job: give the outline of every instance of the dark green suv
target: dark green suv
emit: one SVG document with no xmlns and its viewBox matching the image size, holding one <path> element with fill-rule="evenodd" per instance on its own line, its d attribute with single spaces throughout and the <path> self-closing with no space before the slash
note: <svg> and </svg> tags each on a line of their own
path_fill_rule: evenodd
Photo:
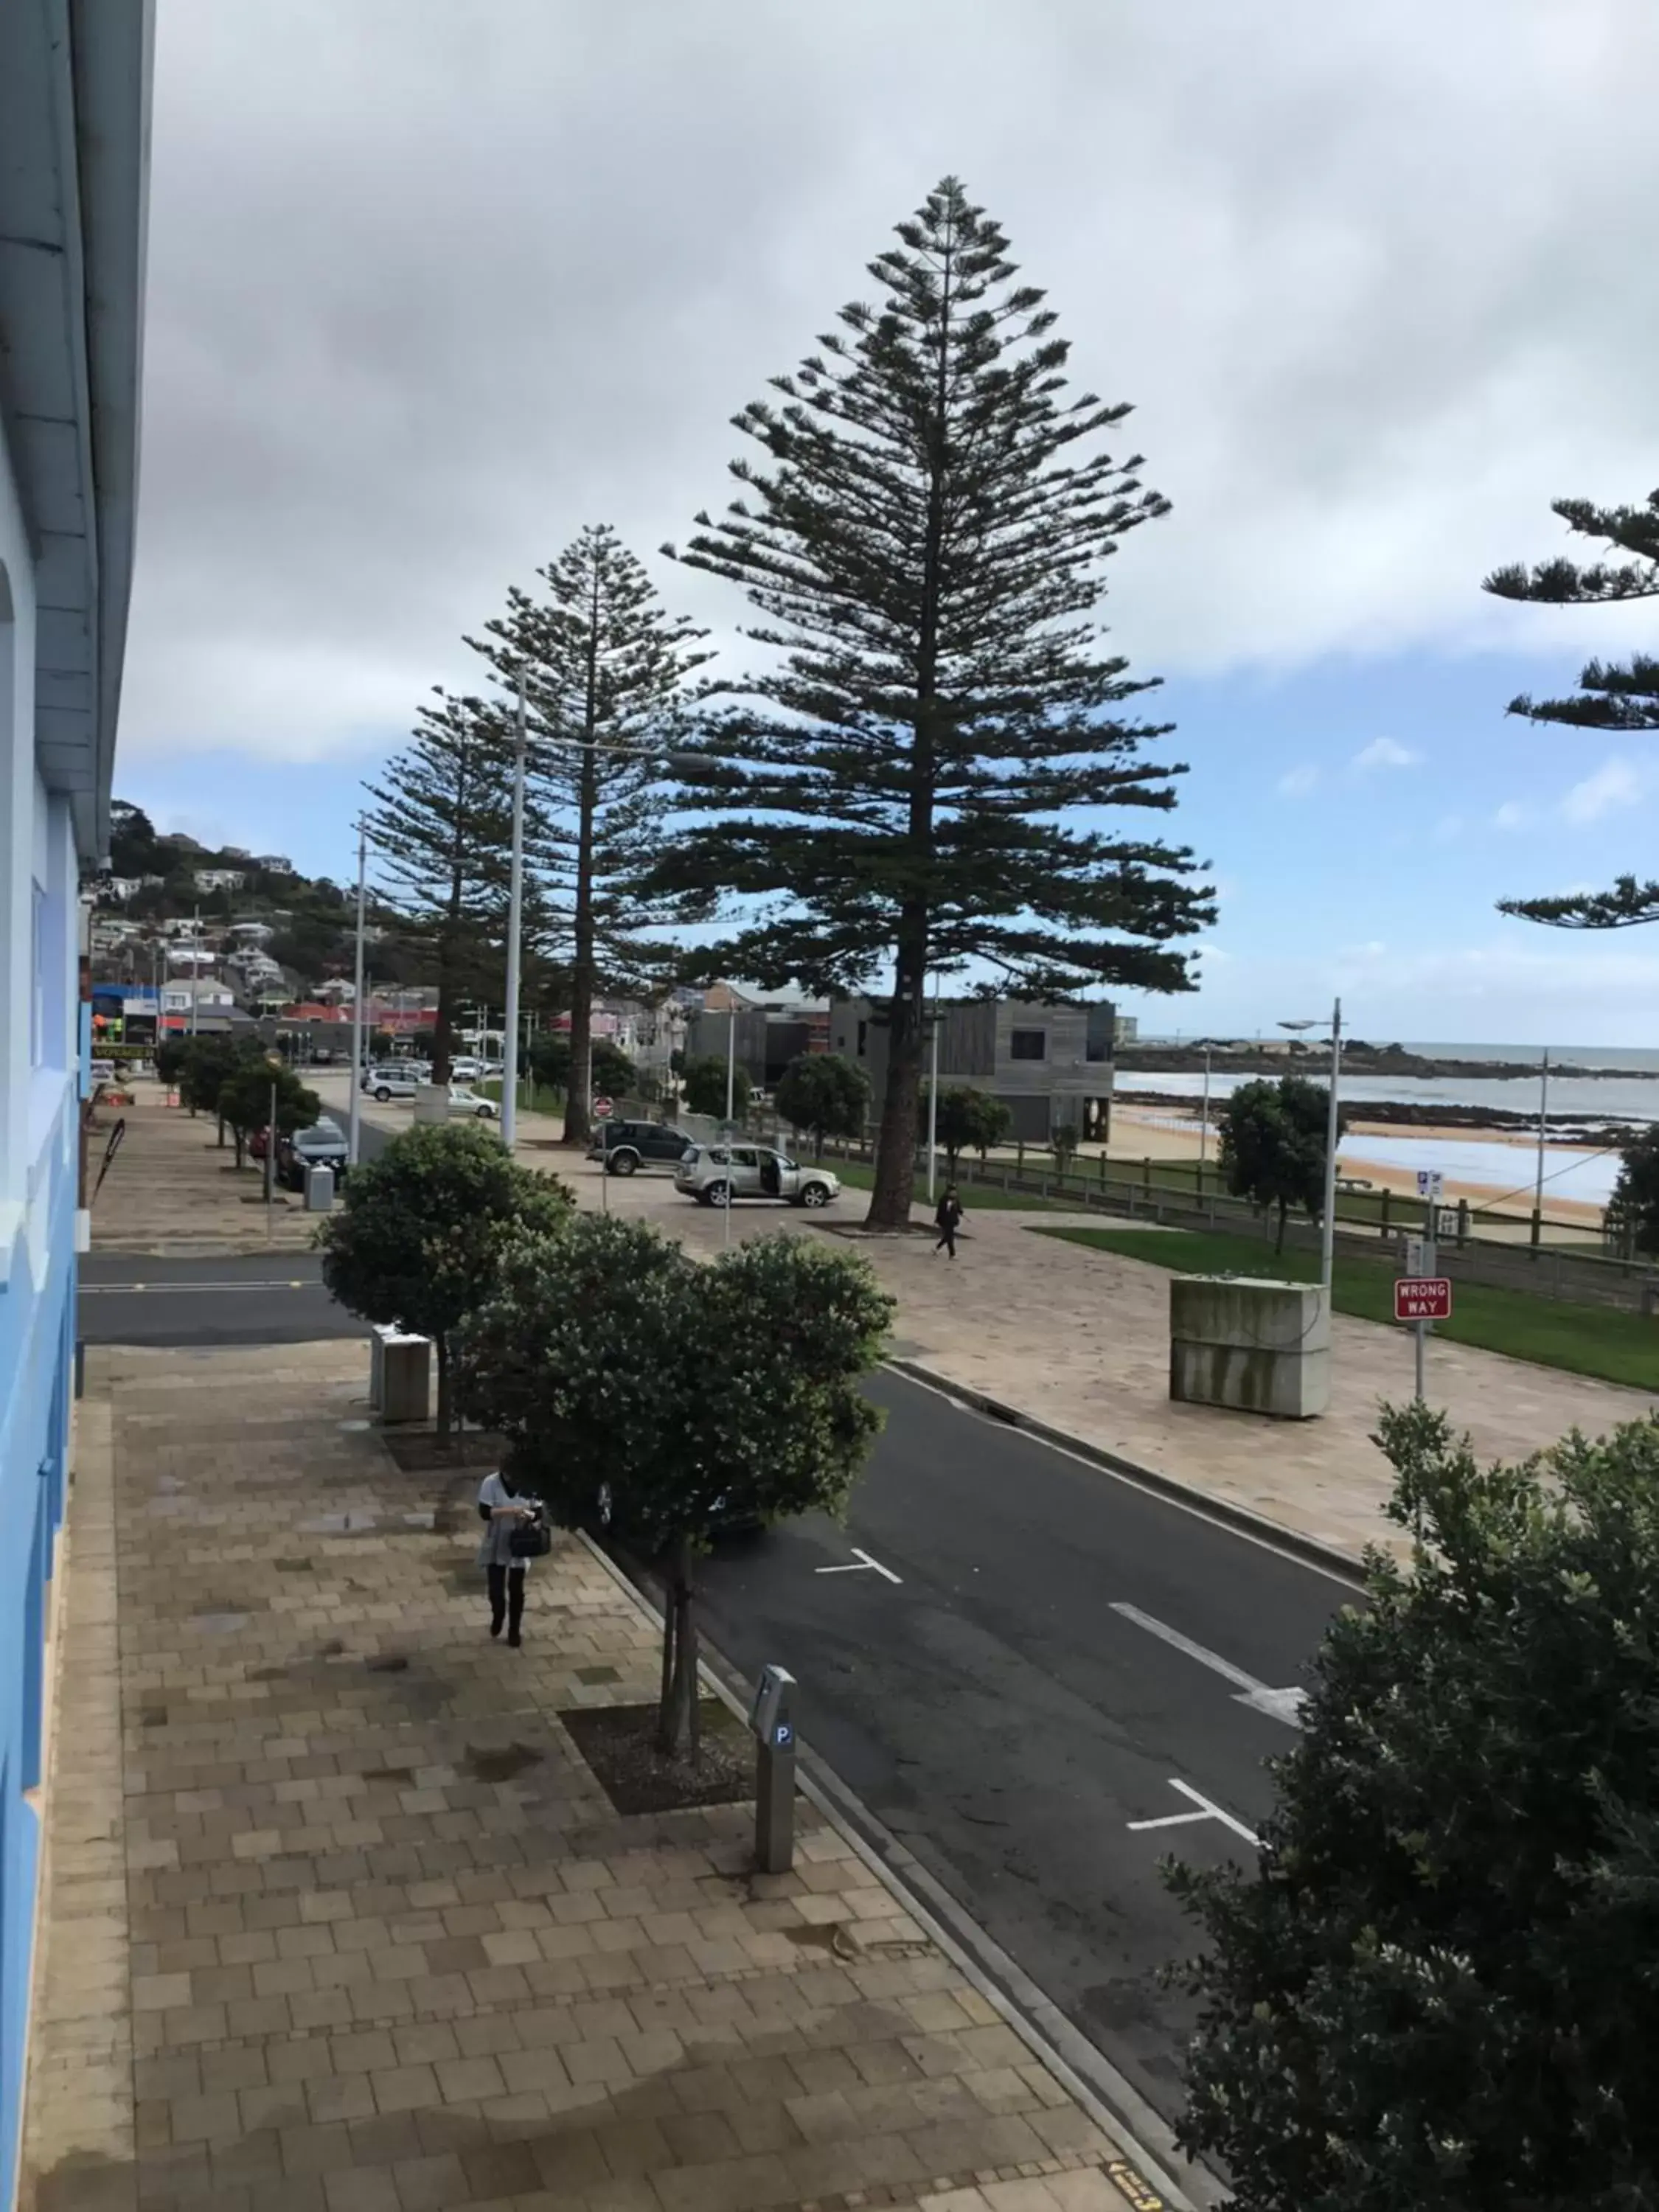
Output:
<svg viewBox="0 0 1659 2212">
<path fill-rule="evenodd" d="M 677 1167 L 691 1144 L 684 1132 L 672 1126 L 641 1121 L 606 1121 L 597 1125 L 587 1152 L 590 1158 L 604 1160 L 607 1173 L 631 1176 L 643 1167 Z"/>
</svg>

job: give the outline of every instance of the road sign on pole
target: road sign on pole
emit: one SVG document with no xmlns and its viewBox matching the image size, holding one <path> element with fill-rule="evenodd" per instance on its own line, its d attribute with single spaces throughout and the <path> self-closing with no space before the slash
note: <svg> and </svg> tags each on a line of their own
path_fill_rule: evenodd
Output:
<svg viewBox="0 0 1659 2212">
<path fill-rule="evenodd" d="M 1401 1322 L 1443 1321 L 1450 1318 L 1452 1309 L 1452 1285 L 1449 1279 L 1443 1277 L 1407 1277 L 1396 1279 L 1394 1285 L 1395 1319 Z"/>
<path fill-rule="evenodd" d="M 601 1095 L 594 1097 L 592 1102 L 591 1111 L 592 1118 L 602 1121 L 610 1118 L 614 1111 L 614 1102 L 608 1097 Z"/>
<path fill-rule="evenodd" d="M 1423 1200 L 1437 1203 L 1441 1200 L 1443 1189 L 1443 1173 L 1438 1170 L 1419 1170 L 1416 1174 L 1417 1194 Z"/>
</svg>

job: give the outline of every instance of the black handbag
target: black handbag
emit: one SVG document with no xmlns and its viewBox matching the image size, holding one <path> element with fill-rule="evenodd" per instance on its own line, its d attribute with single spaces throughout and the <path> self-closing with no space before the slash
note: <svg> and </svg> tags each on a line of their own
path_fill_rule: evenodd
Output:
<svg viewBox="0 0 1659 2212">
<path fill-rule="evenodd" d="M 546 1556 L 552 1549 L 553 1532 L 547 1522 L 538 1514 L 535 1520 L 515 1522 L 509 1534 L 508 1543 L 511 1556 L 515 1559 L 528 1559 Z"/>
</svg>

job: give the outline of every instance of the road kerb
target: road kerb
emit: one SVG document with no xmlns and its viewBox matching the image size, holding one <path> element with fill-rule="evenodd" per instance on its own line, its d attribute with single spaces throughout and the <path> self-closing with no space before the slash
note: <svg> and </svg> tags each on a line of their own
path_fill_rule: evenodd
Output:
<svg viewBox="0 0 1659 2212">
<path fill-rule="evenodd" d="M 1123 1480 L 1175 1502 L 1203 1518 L 1218 1522 L 1359 1589 L 1364 1587 L 1364 1563 L 1358 1556 L 1161 1471 L 1149 1468 L 1063 1430 L 917 1360 L 891 1356 L 882 1364 L 894 1372 L 956 1400 L 975 1411 L 1079 1457 Z"/>
<path fill-rule="evenodd" d="M 907 1912 L 1098 2126 L 1118 2138 L 1171 2212 L 1210 2212 L 1227 2203 L 1229 2192 L 1216 2178 L 1183 2159 L 1168 2124 L 1106 2057 L 803 1739 L 798 1744 L 798 1780 L 803 1794 L 886 1887 L 898 1895 Z M 705 1686 L 742 1722 L 747 1719 L 748 1701 L 741 1678 L 704 1638 L 700 1672 Z M 656 1627 L 661 1619 L 653 1600 L 607 1551 L 585 1531 L 577 1530 L 579 1540 Z"/>
</svg>

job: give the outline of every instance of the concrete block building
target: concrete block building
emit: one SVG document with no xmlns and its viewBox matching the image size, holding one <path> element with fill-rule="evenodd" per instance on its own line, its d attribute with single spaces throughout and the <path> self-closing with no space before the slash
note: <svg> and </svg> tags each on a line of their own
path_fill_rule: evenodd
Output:
<svg viewBox="0 0 1659 2212">
<path fill-rule="evenodd" d="M 90 1053 L 91 1006 L 80 989 L 82 895 L 107 858 L 111 786 L 133 550 L 152 48 L 150 0 L 0 0 L 0 2203 L 13 2202 L 26 2057 L 47 1742 L 48 1652 L 70 1437 L 76 1255 L 85 1218 L 79 1211 L 80 1102 Z"/>
<path fill-rule="evenodd" d="M 1012 1138 L 1047 1146 L 1060 1126 L 1074 1127 L 1083 1142 L 1103 1141 L 1109 1129 L 1115 1009 L 1108 1002 L 1058 1004 L 974 999 L 940 1000 L 939 1067 L 941 1090 L 952 1083 L 988 1092 L 1010 1109 Z M 830 1002 L 829 1049 L 866 1067 L 878 1112 L 887 1076 L 886 1007 L 866 998 L 835 999 Z"/>
</svg>

